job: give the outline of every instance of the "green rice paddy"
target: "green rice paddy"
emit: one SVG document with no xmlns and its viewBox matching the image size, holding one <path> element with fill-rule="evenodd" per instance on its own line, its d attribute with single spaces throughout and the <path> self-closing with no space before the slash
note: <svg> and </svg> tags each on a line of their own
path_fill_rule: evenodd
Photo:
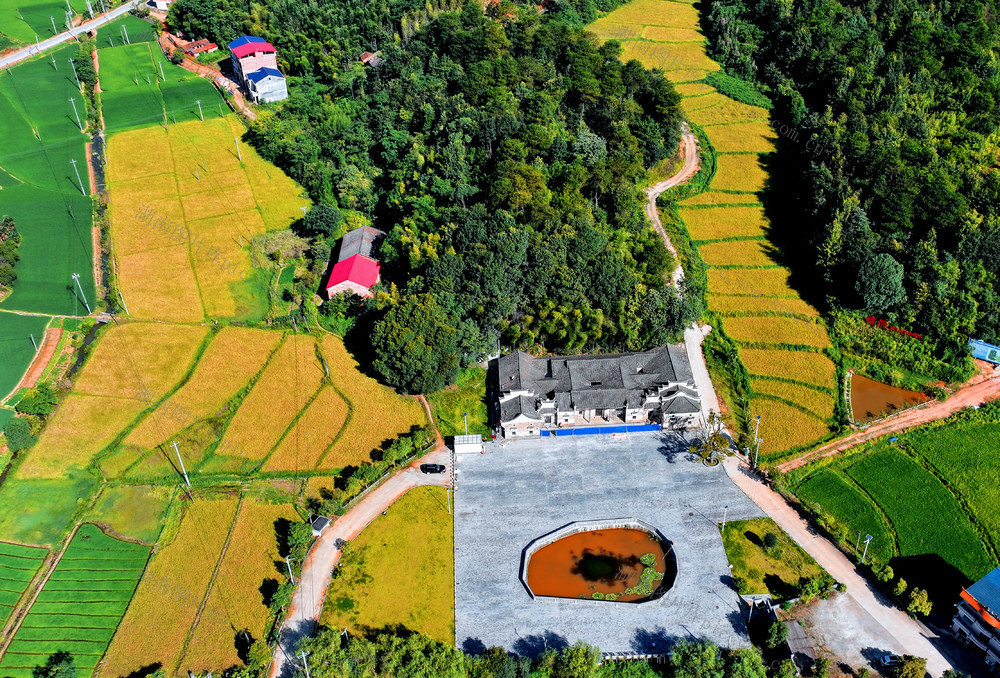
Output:
<svg viewBox="0 0 1000 678">
<path fill-rule="evenodd" d="M 66 0 L 0 0 L 0 36 L 5 36 L 15 43 L 34 43 L 36 38 L 41 39 L 50 38 L 53 34 L 53 21 L 59 33 L 66 29 L 65 20 L 67 8 Z M 88 18 L 85 0 L 69 0 L 74 13 Z"/>
<path fill-rule="evenodd" d="M 200 119 L 219 117 L 225 109 L 220 110 L 221 99 L 209 81 L 170 63 L 153 42 L 116 46 L 99 49 L 99 58 L 105 125 L 109 133 L 128 129 Z"/>
<path fill-rule="evenodd" d="M 68 651 L 72 653 L 81 676 L 90 676 L 103 654 L 129 602 L 149 556 L 150 548 L 113 539 L 91 524 L 84 524 L 79 529 L 48 581 L 33 604 L 0 662 L 0 672 L 12 678 L 30 677 L 33 667 L 43 663 L 50 654 L 57 651 Z"/>
<path fill-rule="evenodd" d="M 0 149 L 0 191 L 0 212 L 13 217 L 22 236 L 18 276 L 13 292 L 2 304 L 3 308 L 54 314 L 87 314 L 71 275 L 77 272 L 87 300 L 92 306 L 96 303 L 92 270 L 91 208 L 87 180 L 86 137 L 80 132 L 70 99 L 74 101 L 82 119 L 85 114 L 83 98 L 77 87 L 68 61 L 76 48 L 72 45 L 46 53 L 41 57 L 0 72 L 0 138 L 5 139 Z"/>
<path fill-rule="evenodd" d="M 25 316 L 8 313 L 0 313 L 0 399 L 4 398 L 15 389 L 35 354 L 35 349 L 31 339 L 33 335 L 35 342 L 41 343 L 49 318 L 36 316 Z"/>
<path fill-rule="evenodd" d="M 97 30 L 96 43 L 98 48 L 119 46 L 124 44 L 126 35 L 130 44 L 154 41 L 157 39 L 156 32 L 151 23 L 130 15 L 125 15 L 110 23 L 102 26 Z"/>
<path fill-rule="evenodd" d="M 0 542 L 0 627 L 5 623 L 17 602 L 40 567 L 47 553 L 45 549 Z"/>
</svg>

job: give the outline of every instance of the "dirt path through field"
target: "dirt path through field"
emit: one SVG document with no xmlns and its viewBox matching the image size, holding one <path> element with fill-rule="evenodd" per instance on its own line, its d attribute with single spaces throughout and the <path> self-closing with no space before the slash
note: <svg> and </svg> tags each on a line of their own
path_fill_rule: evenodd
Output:
<svg viewBox="0 0 1000 678">
<path fill-rule="evenodd" d="M 783 473 L 800 467 L 819 458 L 833 456 L 864 442 L 892 433 L 899 432 L 949 416 L 964 408 L 1000 399 L 1000 369 L 984 368 L 985 364 L 978 361 L 981 371 L 945 401 L 932 401 L 909 409 L 874 423 L 867 428 L 835 441 L 778 465 L 777 469 Z"/>
<path fill-rule="evenodd" d="M 895 607 L 867 582 L 850 560 L 828 540 L 813 532 L 804 519 L 780 496 L 748 471 L 748 466 L 737 457 L 729 457 L 724 462 L 725 470 L 734 483 L 786 532 L 811 556 L 838 581 L 847 585 L 846 594 L 852 598 L 867 612 L 910 654 L 927 658 L 927 671 L 932 676 L 939 676 L 953 665 L 938 648 L 940 641 L 936 634 Z"/>
<path fill-rule="evenodd" d="M 28 369 L 25 373 L 17 388 L 31 388 L 35 386 L 45 369 L 49 364 L 53 357 L 63 332 L 62 328 L 48 328 L 45 333 L 40 347 Z"/>
<path fill-rule="evenodd" d="M 353 540 L 373 521 L 408 491 L 416 487 L 428 485 L 450 486 L 453 470 L 450 451 L 441 444 L 437 449 L 416 460 L 374 489 L 324 531 L 312 547 L 305 561 L 282 626 L 269 673 L 270 678 L 290 678 L 299 659 L 291 657 L 299 640 L 314 633 L 319 621 L 326 594 L 333 572 L 342 554 L 343 543 Z M 423 474 L 418 467 L 425 462 L 446 465 L 447 471 L 441 474 Z"/>
<path fill-rule="evenodd" d="M 680 148 L 684 158 L 684 162 L 680 170 L 672 176 L 644 190 L 648 198 L 645 209 L 647 216 L 663 240 L 667 248 L 676 259 L 676 267 L 671 278 L 676 286 L 683 277 L 683 269 L 677 257 L 677 252 L 663 226 L 660 219 L 656 203 L 657 199 L 664 191 L 687 181 L 696 174 L 700 167 L 696 138 L 684 122 Z"/>
<path fill-rule="evenodd" d="M 184 59 L 179 65 L 186 70 L 197 74 L 210 80 L 221 90 L 225 90 L 231 95 L 231 99 L 227 99 L 227 103 L 234 106 L 245 116 L 250 120 L 255 120 L 257 115 L 246 100 L 236 83 L 222 75 L 221 70 L 201 64 L 184 54 Z M 185 42 L 164 30 L 159 37 L 159 44 L 164 53 L 169 56 L 182 47 Z"/>
</svg>

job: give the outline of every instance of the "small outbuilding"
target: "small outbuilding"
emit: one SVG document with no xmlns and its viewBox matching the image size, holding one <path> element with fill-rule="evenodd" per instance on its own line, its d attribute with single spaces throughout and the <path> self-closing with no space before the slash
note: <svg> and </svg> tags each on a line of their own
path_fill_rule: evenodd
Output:
<svg viewBox="0 0 1000 678">
<path fill-rule="evenodd" d="M 383 60 L 381 57 L 379 52 L 372 52 L 366 51 L 361 54 L 360 59 L 361 63 L 367 66 L 376 67 L 380 65 Z"/>
<path fill-rule="evenodd" d="M 310 524 L 312 528 L 312 533 L 314 537 L 319 537 L 322 533 L 331 523 L 330 519 L 324 516 L 318 516 L 313 518 Z"/>
<path fill-rule="evenodd" d="M 483 452 L 483 443 L 481 435 L 467 434 L 469 435 L 455 435 L 453 442 L 453 449 L 456 454 L 474 454 Z"/>
<path fill-rule="evenodd" d="M 341 242 L 338 259 L 335 263 L 331 261 L 332 266 L 323 291 L 327 300 L 341 293 L 353 293 L 363 297 L 373 296 L 370 290 L 380 279 L 380 264 L 376 258 L 377 244 L 386 235 L 382 231 L 365 225 L 346 233 Z"/>
<path fill-rule="evenodd" d="M 217 51 L 218 47 L 216 44 L 205 39 L 191 42 L 184 46 L 184 52 L 190 56 L 194 57 L 201 53 L 212 53 Z"/>
</svg>

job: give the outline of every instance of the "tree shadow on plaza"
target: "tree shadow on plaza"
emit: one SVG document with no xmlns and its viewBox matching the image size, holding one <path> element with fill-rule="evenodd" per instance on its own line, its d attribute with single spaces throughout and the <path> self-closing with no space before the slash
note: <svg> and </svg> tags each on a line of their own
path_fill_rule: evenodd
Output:
<svg viewBox="0 0 1000 678">
<path fill-rule="evenodd" d="M 514 652 L 520 656 L 524 656 L 535 659 L 548 649 L 553 649 L 559 651 L 570 646 L 566 638 L 551 631 L 546 631 L 541 634 L 524 636 L 518 639 L 514 644 L 513 648 Z"/>
</svg>

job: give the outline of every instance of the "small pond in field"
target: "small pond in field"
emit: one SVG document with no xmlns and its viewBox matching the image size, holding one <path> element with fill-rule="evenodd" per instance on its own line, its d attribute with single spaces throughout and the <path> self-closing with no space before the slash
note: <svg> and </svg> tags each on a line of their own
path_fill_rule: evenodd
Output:
<svg viewBox="0 0 1000 678">
<path fill-rule="evenodd" d="M 627 528 L 589 530 L 569 535 L 542 547 L 530 555 L 527 564 L 527 584 L 536 596 L 611 600 L 619 602 L 642 602 L 669 589 L 676 575 L 676 563 L 670 544 L 661 542 L 654 534 L 641 529 Z"/>
<path fill-rule="evenodd" d="M 928 400 L 925 394 L 893 386 L 879 382 L 855 373 L 851 378 L 851 395 L 852 415 L 855 421 L 867 423 Z"/>
</svg>

